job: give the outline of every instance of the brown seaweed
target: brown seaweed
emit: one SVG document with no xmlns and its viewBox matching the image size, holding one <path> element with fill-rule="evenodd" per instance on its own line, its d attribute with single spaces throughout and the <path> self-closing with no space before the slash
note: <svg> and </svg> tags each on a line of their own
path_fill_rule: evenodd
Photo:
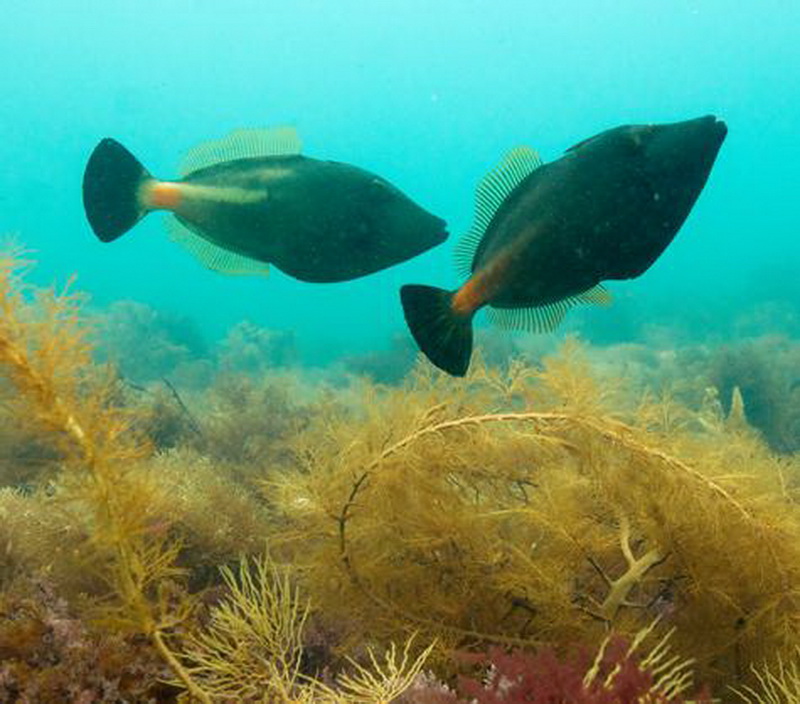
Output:
<svg viewBox="0 0 800 704">
<path fill-rule="evenodd" d="M 482 368 L 462 386 L 421 372 L 401 390 L 370 391 L 359 414 L 321 422 L 298 440 L 298 466 L 294 475 L 275 476 L 264 488 L 283 515 L 287 526 L 276 534 L 301 570 L 315 605 L 336 622 L 347 624 L 354 642 L 377 633 L 390 640 L 413 628 L 451 648 L 491 642 L 530 647 L 597 641 L 608 630 L 631 635 L 657 615 L 676 628 L 675 648 L 698 659 L 700 676 L 715 683 L 746 679 L 748 664 L 778 653 L 792 654 L 797 644 L 800 515 L 792 485 L 799 469 L 795 460 L 772 456 L 756 436 L 708 409 L 692 412 L 667 398 L 646 398 L 625 418 L 614 412 L 613 392 L 598 384 L 573 343 L 537 372 L 515 367 L 504 377 Z"/>
<path fill-rule="evenodd" d="M 763 684 L 750 668 L 795 661 L 800 617 L 800 466 L 797 454 L 776 454 L 753 428 L 748 390 L 733 383 L 719 392 L 708 386 L 707 354 L 694 354 L 686 378 L 674 379 L 681 366 L 643 350 L 616 351 L 630 366 L 597 375 L 591 352 L 574 341 L 535 364 L 518 360 L 502 369 L 478 362 L 466 380 L 452 380 L 418 365 L 398 387 L 361 380 L 330 390 L 313 389 L 295 373 L 224 374 L 206 389 L 175 387 L 181 403 L 169 392 L 131 391 L 113 370 L 94 361 L 78 296 L 27 287 L 19 251 L 0 255 L 0 407 L 4 488 L 0 492 L 0 598 L 12 603 L 18 586 L 44 579 L 86 638 L 125 650 L 133 643 L 147 662 L 160 658 L 179 685 L 200 702 L 259 697 L 245 685 L 269 675 L 272 661 L 243 646 L 240 666 L 223 687 L 203 657 L 202 643 L 253 642 L 252 624 L 271 617 L 259 595 L 278 594 L 279 610 L 301 602 L 309 605 L 308 628 L 292 650 L 306 659 L 313 638 L 324 638 L 323 683 L 280 679 L 278 700 L 363 701 L 392 693 L 379 671 L 408 686 L 407 667 L 426 654 L 432 678 L 446 679 L 454 674 L 453 650 L 484 652 L 494 647 L 563 654 L 584 646 L 594 650 L 612 633 L 632 639 L 652 622 L 655 643 L 669 631 L 676 656 L 695 659 L 696 679 L 723 693 L 729 685 L 751 694 Z M 218 629 L 221 612 L 244 615 L 235 634 Z M 24 621 L 33 641 L 44 633 L 35 618 Z M 674 383 L 654 385 L 667 365 Z M 348 690 L 348 672 L 363 683 Z M 189 429 L 183 404 L 200 432 Z"/>
</svg>

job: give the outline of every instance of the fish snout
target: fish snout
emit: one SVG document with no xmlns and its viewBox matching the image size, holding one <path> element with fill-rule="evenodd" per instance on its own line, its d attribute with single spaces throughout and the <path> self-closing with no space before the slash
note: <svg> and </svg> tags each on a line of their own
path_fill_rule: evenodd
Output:
<svg viewBox="0 0 800 704">
<path fill-rule="evenodd" d="M 704 126 L 713 140 L 720 146 L 727 134 L 728 129 L 726 123 L 722 120 L 713 115 L 709 115 L 703 118 L 699 118 L 704 122 Z"/>
<path fill-rule="evenodd" d="M 696 141 L 704 143 L 716 151 L 721 145 L 727 134 L 727 126 L 725 122 L 714 115 L 708 115 L 676 124 L 688 135 L 692 135 Z"/>
</svg>

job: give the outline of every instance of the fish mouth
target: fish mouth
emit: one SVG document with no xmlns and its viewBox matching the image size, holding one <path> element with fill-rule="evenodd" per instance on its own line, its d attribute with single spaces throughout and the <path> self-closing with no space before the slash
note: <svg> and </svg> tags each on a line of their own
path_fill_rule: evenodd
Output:
<svg viewBox="0 0 800 704">
<path fill-rule="evenodd" d="M 683 131 L 684 138 L 694 143 L 697 149 L 709 150 L 715 153 L 719 150 L 727 134 L 728 129 L 726 123 L 721 119 L 712 114 L 701 117 L 691 119 L 674 124 Z"/>
</svg>

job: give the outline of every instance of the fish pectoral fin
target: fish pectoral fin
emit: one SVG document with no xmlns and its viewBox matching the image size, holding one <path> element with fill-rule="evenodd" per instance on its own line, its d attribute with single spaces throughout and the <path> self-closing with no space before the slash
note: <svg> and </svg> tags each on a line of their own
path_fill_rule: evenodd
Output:
<svg viewBox="0 0 800 704">
<path fill-rule="evenodd" d="M 192 172 L 224 162 L 239 159 L 272 156 L 290 156 L 300 154 L 302 146 L 300 138 L 295 128 L 290 126 L 270 128 L 245 128 L 234 130 L 220 140 L 212 140 L 201 143 L 189 150 L 179 168 L 181 175 L 185 176 Z"/>
<path fill-rule="evenodd" d="M 590 289 L 552 303 L 541 306 L 533 306 L 522 308 L 495 308 L 490 305 L 488 309 L 488 317 L 491 323 L 503 328 L 521 330 L 538 333 L 552 332 L 562 322 L 568 310 L 575 305 L 588 304 L 607 306 L 613 301 L 610 292 L 604 287 L 598 284 Z"/>
<path fill-rule="evenodd" d="M 496 211 L 518 184 L 543 164 L 537 152 L 528 146 L 518 146 L 507 152 L 498 164 L 480 180 L 476 189 L 475 204 L 475 213 L 473 224 L 456 245 L 454 253 L 456 265 L 460 275 L 467 277 L 472 273 L 472 265 L 475 253 Z"/>
<path fill-rule="evenodd" d="M 226 249 L 210 242 L 194 231 L 187 225 L 181 222 L 176 216 L 171 215 L 166 218 L 166 224 L 170 239 L 181 245 L 197 258 L 207 268 L 228 275 L 256 275 L 265 276 L 269 274 L 269 264 L 248 257 Z"/>
</svg>

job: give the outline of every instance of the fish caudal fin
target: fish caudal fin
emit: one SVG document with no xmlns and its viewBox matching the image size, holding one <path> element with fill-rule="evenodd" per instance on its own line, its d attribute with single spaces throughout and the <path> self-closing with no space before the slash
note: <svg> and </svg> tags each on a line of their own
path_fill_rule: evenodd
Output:
<svg viewBox="0 0 800 704">
<path fill-rule="evenodd" d="M 113 241 L 130 229 L 147 211 L 140 201 L 139 191 L 142 183 L 152 177 L 135 157 L 120 143 L 110 138 L 105 138 L 96 146 L 89 159 L 84 173 L 83 184 L 83 202 L 87 218 L 96 236 L 103 242 Z"/>
<path fill-rule="evenodd" d="M 425 285 L 406 285 L 401 288 L 401 299 L 406 321 L 414 338 L 421 350 L 434 365 L 454 376 L 464 376 L 469 366 L 473 343 L 472 322 L 473 314 L 460 314 L 453 310 L 452 305 L 453 292 Z"/>
</svg>

